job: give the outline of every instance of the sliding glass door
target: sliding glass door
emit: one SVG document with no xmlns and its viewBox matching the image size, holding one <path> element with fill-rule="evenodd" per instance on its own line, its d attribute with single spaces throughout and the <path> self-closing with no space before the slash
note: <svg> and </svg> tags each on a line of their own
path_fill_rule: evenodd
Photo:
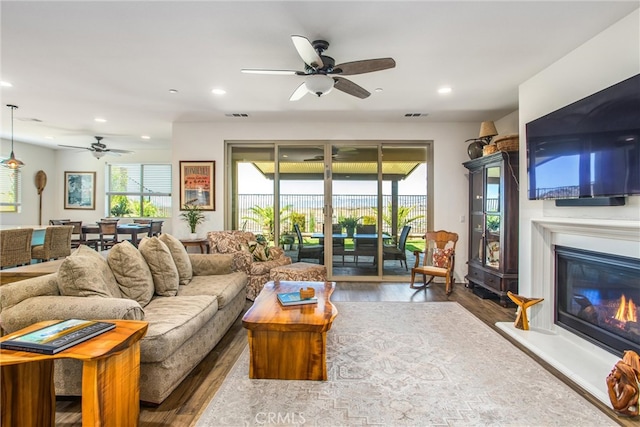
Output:
<svg viewBox="0 0 640 427">
<path fill-rule="evenodd" d="M 273 245 L 282 247 L 293 260 L 324 264 L 332 280 L 406 279 L 414 259 L 412 251 L 424 247 L 423 236 L 430 224 L 428 190 L 430 163 L 430 144 L 426 142 L 328 141 L 299 141 L 295 142 L 227 142 L 227 197 L 230 209 L 225 210 L 226 228 L 241 229 L 264 235 Z"/>
</svg>

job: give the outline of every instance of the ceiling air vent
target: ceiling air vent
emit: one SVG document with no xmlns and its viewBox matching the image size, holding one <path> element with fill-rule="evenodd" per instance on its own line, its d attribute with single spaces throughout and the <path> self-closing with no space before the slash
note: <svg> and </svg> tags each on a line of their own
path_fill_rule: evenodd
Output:
<svg viewBox="0 0 640 427">
<path fill-rule="evenodd" d="M 246 118 L 250 116 L 246 113 L 228 113 L 224 115 L 227 117 L 233 117 Z"/>
<path fill-rule="evenodd" d="M 419 117 L 425 117 L 429 114 L 427 113 L 407 113 L 403 115 L 405 116 L 403 117 L 412 117 L 410 118 Z"/>
</svg>

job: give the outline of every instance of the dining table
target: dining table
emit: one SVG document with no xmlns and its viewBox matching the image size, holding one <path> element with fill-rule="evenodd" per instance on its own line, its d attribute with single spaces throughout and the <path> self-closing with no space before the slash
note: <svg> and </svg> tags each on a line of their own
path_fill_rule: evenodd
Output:
<svg viewBox="0 0 640 427">
<path fill-rule="evenodd" d="M 133 245 L 137 247 L 138 241 L 138 234 L 144 234 L 148 235 L 151 228 L 151 224 L 139 223 L 125 223 L 117 225 L 117 230 L 118 234 L 123 234 L 132 235 L 130 240 Z M 100 234 L 100 230 L 99 226 L 96 222 L 95 224 L 83 224 L 82 229 L 83 239 L 86 239 L 86 234 Z"/>
</svg>

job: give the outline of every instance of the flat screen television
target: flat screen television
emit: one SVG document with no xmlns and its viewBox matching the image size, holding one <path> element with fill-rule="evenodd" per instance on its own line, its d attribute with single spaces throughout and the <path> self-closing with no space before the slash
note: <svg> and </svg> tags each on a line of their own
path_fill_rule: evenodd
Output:
<svg viewBox="0 0 640 427">
<path fill-rule="evenodd" d="M 526 124 L 526 134 L 528 173 L 528 196 L 529 200 L 546 199 L 585 199 L 622 197 L 640 194 L 640 73 L 614 85 Z"/>
</svg>

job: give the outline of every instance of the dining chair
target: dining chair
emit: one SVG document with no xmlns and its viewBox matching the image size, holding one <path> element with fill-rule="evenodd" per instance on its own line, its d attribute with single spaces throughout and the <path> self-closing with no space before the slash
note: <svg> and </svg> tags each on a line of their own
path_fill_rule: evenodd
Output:
<svg viewBox="0 0 640 427">
<path fill-rule="evenodd" d="M 100 250 L 103 251 L 109 249 L 119 243 L 117 225 L 117 221 L 101 221 L 97 223 L 99 228 L 99 236 Z"/>
<path fill-rule="evenodd" d="M 298 257 L 297 261 L 300 262 L 301 259 L 318 259 L 319 264 L 324 264 L 324 250 L 323 245 L 312 245 L 304 244 L 303 238 L 298 224 L 296 223 L 294 227 L 299 242 L 298 247 Z"/>
<path fill-rule="evenodd" d="M 358 260 L 359 256 L 373 256 L 373 265 L 376 265 L 377 249 L 377 238 L 358 238 L 357 234 L 376 234 L 376 225 L 358 225 L 356 228 L 356 235 L 354 239 L 354 251 L 356 267 L 358 264 Z"/>
<path fill-rule="evenodd" d="M 71 242 L 71 249 L 76 248 L 81 245 L 85 245 L 91 247 L 96 250 L 98 250 L 99 243 L 99 239 L 88 239 L 82 228 L 82 221 L 70 221 L 64 225 L 73 226 Z"/>
<path fill-rule="evenodd" d="M 383 260 L 399 260 L 402 267 L 404 261 L 405 270 L 408 270 L 407 260 L 406 253 L 406 244 L 410 230 L 411 230 L 411 226 L 405 225 L 402 229 L 398 244 L 391 246 L 387 245 L 383 246 Z"/>
<path fill-rule="evenodd" d="M 451 294 L 455 280 L 454 276 L 455 258 L 455 248 L 459 237 L 457 233 L 441 230 L 438 231 L 428 232 L 425 235 L 425 252 L 414 251 L 415 258 L 415 265 L 411 271 L 411 278 L 410 287 L 416 289 L 422 289 L 428 286 L 435 277 L 445 277 L 445 291 L 447 295 Z M 414 286 L 415 274 L 422 274 L 423 278 L 423 286 Z M 423 255 L 422 265 L 420 265 L 420 255 Z M 430 263 L 428 253 L 431 253 Z M 431 276 L 428 281 L 427 276 Z"/>
<path fill-rule="evenodd" d="M 23 228 L 19 229 L 14 229 L 0 230 L 0 268 L 10 267 L 30 264 L 31 260 L 31 245 L 33 232 L 33 228 Z"/>
<path fill-rule="evenodd" d="M 152 220 L 150 219 L 144 218 L 140 218 L 138 219 L 134 219 L 133 222 L 134 224 L 147 225 L 149 226 L 149 230 L 147 233 L 147 237 L 151 238 L 152 236 L 153 238 L 152 227 Z M 138 243 L 142 240 L 143 236 L 139 235 L 138 236 Z"/>
<path fill-rule="evenodd" d="M 151 236 L 159 236 L 162 232 L 163 220 L 152 220 L 151 223 L 151 228 L 150 230 Z"/>
<path fill-rule="evenodd" d="M 72 220 L 68 219 L 52 219 L 50 220 L 49 221 L 49 225 L 64 225 Z"/>
<path fill-rule="evenodd" d="M 31 258 L 36 260 L 39 262 L 45 262 L 54 259 L 58 259 L 71 255 L 71 240 L 72 232 L 74 227 L 69 225 L 59 225 L 57 226 L 50 226 L 46 228 L 44 241 L 42 245 L 36 245 L 31 247 Z"/>
</svg>

